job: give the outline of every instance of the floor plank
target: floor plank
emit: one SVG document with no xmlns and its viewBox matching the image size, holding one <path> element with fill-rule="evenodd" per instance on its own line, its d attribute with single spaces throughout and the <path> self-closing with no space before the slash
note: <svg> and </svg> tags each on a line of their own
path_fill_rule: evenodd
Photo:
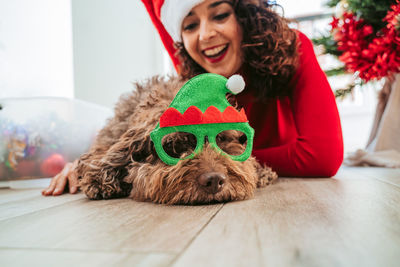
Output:
<svg viewBox="0 0 400 267">
<path fill-rule="evenodd" d="M 25 249 L 0 249 L 0 262 L 1 266 L 20 266 L 22 267 L 29 266 L 33 267 L 38 266 L 55 266 L 59 267 L 84 266 L 94 266 L 98 267 L 103 266 L 108 267 L 117 266 L 115 267 L 148 266 L 167 266 L 173 258 L 173 255 L 158 253 L 147 254 L 149 253 L 113 252 L 103 251 L 95 252 L 91 251 L 87 252 L 83 251 L 41 250 Z"/>
<path fill-rule="evenodd" d="M 227 203 L 184 253 L 177 259 L 174 266 L 316 266 L 397 266 L 400 261 L 400 191 L 391 185 L 372 179 L 343 180 L 339 179 L 283 179 L 275 185 L 269 188 L 259 190 L 254 199 L 247 201 Z"/>
<path fill-rule="evenodd" d="M 27 191 L 27 196 L 21 197 L 20 196 L 21 200 L 17 200 L 17 195 L 12 195 L 14 200 L 6 203 L 0 204 L 0 221 L 6 219 L 26 214 L 35 212 L 41 210 L 62 205 L 69 202 L 74 201 L 81 199 L 85 199 L 87 197 L 83 194 L 66 194 L 61 196 L 53 197 L 43 197 L 40 192 L 40 190 L 36 189 L 35 192 L 31 192 L 31 190 L 15 190 L 19 191 L 18 196 L 24 191 Z"/>
<path fill-rule="evenodd" d="M 91 201 L 84 198 L 58 206 L 17 217 L 0 221 L 0 247 L 47 249 L 51 248 L 62 249 L 87 250 L 99 250 L 147 252 L 179 253 L 191 241 L 216 212 L 221 208 L 222 204 L 205 206 L 170 206 L 136 202 L 130 199 L 123 199 L 96 201 Z"/>
<path fill-rule="evenodd" d="M 400 187 L 400 169 L 384 168 L 380 168 L 376 167 L 372 168 L 360 167 L 353 167 L 347 169 L 353 173 L 351 174 L 362 175 L 365 177 L 372 178 L 386 182 L 397 186 Z"/>
<path fill-rule="evenodd" d="M 36 196 L 41 196 L 41 191 L 37 189 L 22 189 L 24 190 L 16 189 L 9 189 L 4 188 L 0 189 L 0 204 L 1 204 L 14 201 L 18 201 Z"/>
<path fill-rule="evenodd" d="M 353 167 L 342 166 L 334 177 L 335 179 L 346 180 L 359 180 L 374 179 L 371 177 L 366 176 L 361 173 L 354 172 L 352 171 Z"/>
</svg>

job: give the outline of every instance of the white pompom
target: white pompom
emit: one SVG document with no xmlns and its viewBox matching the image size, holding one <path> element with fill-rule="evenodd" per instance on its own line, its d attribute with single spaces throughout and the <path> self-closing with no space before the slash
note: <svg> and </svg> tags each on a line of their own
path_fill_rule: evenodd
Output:
<svg viewBox="0 0 400 267">
<path fill-rule="evenodd" d="M 226 86 L 233 94 L 237 94 L 243 91 L 245 87 L 245 83 L 243 78 L 241 75 L 235 74 L 236 75 L 232 75 L 227 81 Z"/>
</svg>

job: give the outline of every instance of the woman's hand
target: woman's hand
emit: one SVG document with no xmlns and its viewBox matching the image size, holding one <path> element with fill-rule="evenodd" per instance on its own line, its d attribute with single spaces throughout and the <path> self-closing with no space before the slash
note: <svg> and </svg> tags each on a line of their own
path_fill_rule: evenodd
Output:
<svg viewBox="0 0 400 267">
<path fill-rule="evenodd" d="M 78 190 L 78 176 L 76 172 L 76 168 L 77 166 L 78 160 L 76 160 L 72 163 L 68 163 L 64 166 L 63 170 L 54 177 L 52 179 L 50 184 L 47 188 L 42 191 L 42 195 L 47 196 L 53 195 L 54 196 L 60 195 L 63 193 L 66 186 L 67 180 L 69 187 L 69 191 L 71 194 L 75 194 Z"/>
</svg>

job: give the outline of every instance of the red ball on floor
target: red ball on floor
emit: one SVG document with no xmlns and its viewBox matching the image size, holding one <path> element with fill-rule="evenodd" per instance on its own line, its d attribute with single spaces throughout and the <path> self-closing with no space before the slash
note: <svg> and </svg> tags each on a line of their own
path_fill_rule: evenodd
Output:
<svg viewBox="0 0 400 267">
<path fill-rule="evenodd" d="M 42 174 L 48 176 L 53 176 L 59 173 L 63 168 L 66 163 L 65 159 L 64 158 L 61 154 L 56 154 L 53 154 L 43 161 L 40 167 Z"/>
</svg>

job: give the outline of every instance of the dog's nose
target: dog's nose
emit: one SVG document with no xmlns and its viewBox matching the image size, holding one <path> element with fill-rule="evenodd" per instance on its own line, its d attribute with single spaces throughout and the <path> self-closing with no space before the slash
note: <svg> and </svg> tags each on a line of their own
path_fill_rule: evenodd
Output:
<svg viewBox="0 0 400 267">
<path fill-rule="evenodd" d="M 222 190 L 223 186 L 225 182 L 225 177 L 223 174 L 215 172 L 210 172 L 212 173 L 206 173 L 199 176 L 198 181 L 198 182 L 203 188 L 206 192 L 213 194 L 217 193 Z"/>
</svg>

